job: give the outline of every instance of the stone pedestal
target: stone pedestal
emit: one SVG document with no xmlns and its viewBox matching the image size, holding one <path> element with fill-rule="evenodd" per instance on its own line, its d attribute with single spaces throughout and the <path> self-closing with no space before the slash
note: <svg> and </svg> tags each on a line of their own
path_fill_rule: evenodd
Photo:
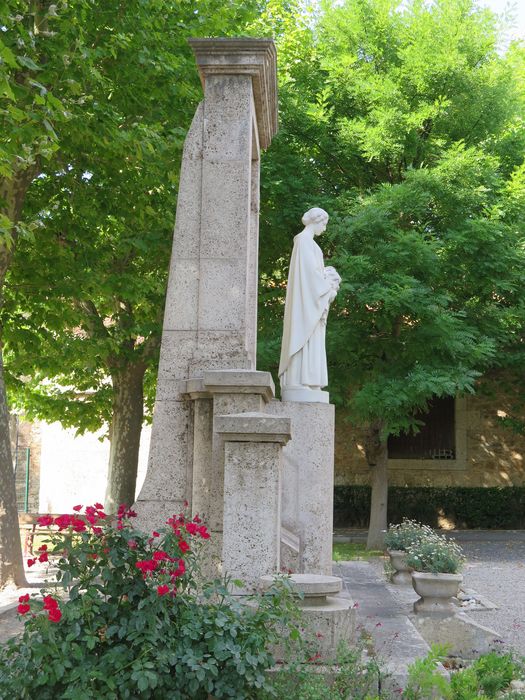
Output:
<svg viewBox="0 0 525 700">
<path fill-rule="evenodd" d="M 263 413 L 244 413 L 237 415 L 216 416 L 214 429 L 224 442 L 224 493 L 222 557 L 224 574 L 236 579 L 240 579 L 249 586 L 258 581 L 261 575 L 279 572 L 281 468 L 281 448 L 290 439 L 290 420 L 285 417 L 269 416 Z"/>
<path fill-rule="evenodd" d="M 342 641 L 346 641 L 350 647 L 355 643 L 356 633 L 356 612 L 351 598 L 341 596 L 342 586 L 342 580 L 338 577 L 307 574 L 293 574 L 290 578 L 292 587 L 298 594 L 302 594 L 302 598 L 297 599 L 302 612 L 306 639 L 313 644 L 313 654 L 318 662 L 332 662 L 336 660 L 338 644 Z M 272 576 L 262 576 L 260 582 L 263 590 L 270 588 L 276 579 Z"/>
<path fill-rule="evenodd" d="M 334 454 L 334 405 L 322 403 L 287 402 L 271 401 L 267 410 L 274 415 L 285 415 L 291 418 L 292 439 L 283 449 L 282 505 L 281 510 L 283 528 L 297 536 L 299 543 L 299 567 L 296 572 L 329 575 L 332 571 Z"/>
</svg>

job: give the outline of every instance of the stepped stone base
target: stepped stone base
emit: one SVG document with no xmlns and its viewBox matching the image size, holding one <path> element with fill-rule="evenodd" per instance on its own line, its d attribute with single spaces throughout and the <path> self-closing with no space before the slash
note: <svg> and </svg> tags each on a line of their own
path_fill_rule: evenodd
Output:
<svg viewBox="0 0 525 700">
<path fill-rule="evenodd" d="M 448 655 L 465 659 L 474 659 L 491 651 L 501 640 L 498 633 L 475 622 L 463 613 L 459 613 L 445 618 L 420 614 L 414 616 L 412 621 L 418 631 L 428 644 L 441 644 L 448 646 Z"/>
<path fill-rule="evenodd" d="M 338 644 L 343 641 L 352 646 L 356 640 L 356 612 L 351 598 L 342 593 L 342 581 L 339 577 L 309 574 L 293 574 L 290 578 L 292 587 L 297 594 L 304 596 L 297 601 L 302 613 L 305 626 L 305 635 L 308 641 L 312 640 L 312 655 L 316 661 L 328 663 L 336 661 Z M 276 577 L 269 575 L 260 578 L 261 588 L 268 589 L 274 582 Z M 278 657 L 280 650 L 276 650 Z"/>
</svg>

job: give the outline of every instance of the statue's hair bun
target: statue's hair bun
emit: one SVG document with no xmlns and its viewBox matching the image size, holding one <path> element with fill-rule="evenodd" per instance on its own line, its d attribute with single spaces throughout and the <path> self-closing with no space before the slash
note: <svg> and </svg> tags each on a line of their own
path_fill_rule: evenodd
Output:
<svg viewBox="0 0 525 700">
<path fill-rule="evenodd" d="M 310 209 L 303 215 L 302 220 L 303 225 L 307 226 L 307 225 L 320 222 L 329 218 L 327 212 L 322 209 L 318 207 L 315 207 Z"/>
</svg>

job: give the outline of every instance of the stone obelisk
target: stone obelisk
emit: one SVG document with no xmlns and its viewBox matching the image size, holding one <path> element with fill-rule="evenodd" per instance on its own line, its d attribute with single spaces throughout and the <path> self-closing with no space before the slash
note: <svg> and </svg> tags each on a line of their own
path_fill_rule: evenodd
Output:
<svg viewBox="0 0 525 700">
<path fill-rule="evenodd" d="M 223 460 L 224 447 L 213 431 L 214 415 L 257 410 L 274 394 L 270 375 L 255 371 L 256 353 L 259 187 L 260 150 L 268 147 L 277 129 L 276 51 L 272 40 L 262 39 L 190 39 L 204 90 L 204 97 L 195 114 L 184 148 L 166 303 L 148 471 L 137 505 L 142 526 L 156 525 L 181 508 L 185 500 L 191 501 L 194 494 L 202 501 L 213 526 L 215 501 L 222 501 L 223 475 L 215 462 Z M 219 530 L 222 516 L 222 502 L 215 516 Z M 220 398 L 213 401 L 214 390 Z"/>
</svg>

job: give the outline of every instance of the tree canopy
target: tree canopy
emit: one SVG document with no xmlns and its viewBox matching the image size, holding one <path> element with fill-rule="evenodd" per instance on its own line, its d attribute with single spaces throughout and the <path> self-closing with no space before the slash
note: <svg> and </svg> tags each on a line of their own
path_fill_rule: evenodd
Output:
<svg viewBox="0 0 525 700">
<path fill-rule="evenodd" d="M 504 54 L 498 49 L 499 30 L 495 16 L 471 0 L 400 3 L 394 0 L 347 0 L 336 5 L 327 2 L 313 30 L 305 28 L 305 52 L 310 72 L 292 66 L 284 81 L 283 132 L 268 160 L 293 162 L 294 175 L 287 207 L 295 211 L 294 234 L 299 230 L 300 213 L 315 204 L 326 208 L 333 217 L 321 246 L 344 280 L 329 319 L 328 337 L 331 397 L 346 408 L 350 421 L 365 429 L 367 458 L 372 469 L 373 497 L 370 546 L 379 544 L 386 521 L 386 436 L 419 428 L 415 416 L 433 397 L 474 391 L 476 379 L 491 366 L 502 364 L 511 352 L 522 366 L 523 308 L 523 162 L 525 142 L 523 84 L 523 48 L 514 44 Z M 279 327 L 275 320 L 282 312 L 288 245 L 265 259 L 261 316 L 267 332 L 262 341 L 262 358 L 275 370 Z M 275 182 L 275 215 L 279 210 L 278 187 L 286 197 L 286 183 Z"/>
</svg>

